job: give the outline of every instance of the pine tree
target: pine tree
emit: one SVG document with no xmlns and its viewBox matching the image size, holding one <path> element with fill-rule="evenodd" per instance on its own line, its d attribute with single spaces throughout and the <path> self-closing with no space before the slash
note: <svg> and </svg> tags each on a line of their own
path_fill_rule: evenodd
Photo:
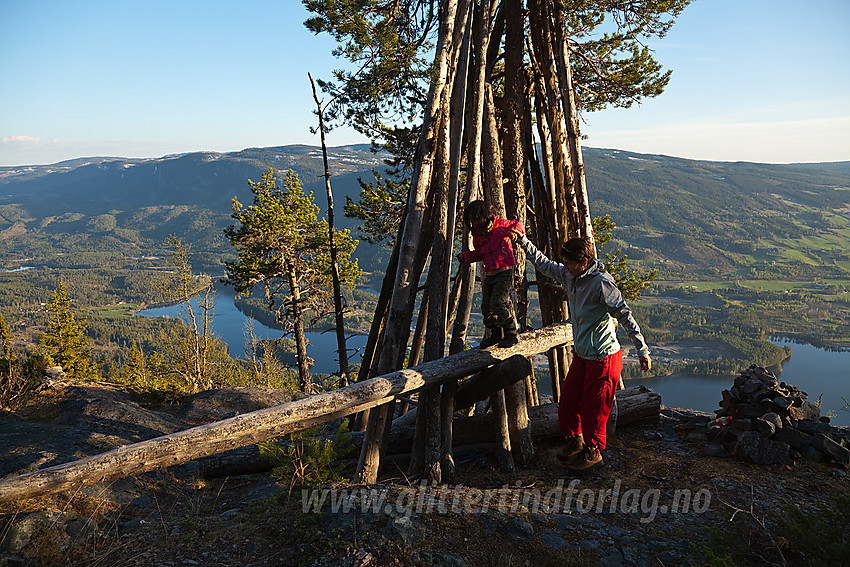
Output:
<svg viewBox="0 0 850 567">
<path fill-rule="evenodd" d="M 97 377 L 97 373 L 95 364 L 91 357 L 91 349 L 88 338 L 85 334 L 86 328 L 86 317 L 78 318 L 71 309 L 64 282 L 60 280 L 59 285 L 49 305 L 49 317 L 47 329 L 38 339 L 38 352 L 46 358 L 53 364 L 61 366 L 66 374 L 75 379 L 93 379 Z"/>
<path fill-rule="evenodd" d="M 249 292 L 255 285 L 262 283 L 269 309 L 274 312 L 278 321 L 287 325 L 287 332 L 295 337 L 301 391 L 311 391 L 310 362 L 306 352 L 305 315 L 310 310 L 319 317 L 330 312 L 331 266 L 327 220 L 317 218 L 318 208 L 314 203 L 312 193 L 305 194 L 296 174 L 289 170 L 280 188 L 271 168 L 259 182 L 249 181 L 253 195 L 253 205 L 245 206 L 234 198 L 232 217 L 237 223 L 224 230 L 232 245 L 237 247 L 239 260 L 226 263 L 229 282 L 241 293 Z M 360 272 L 356 262 L 351 256 L 357 244 L 346 229 L 335 233 L 340 280 L 351 288 Z"/>
<path fill-rule="evenodd" d="M 605 259 L 606 269 L 614 278 L 617 285 L 624 297 L 629 300 L 638 299 L 640 292 L 650 286 L 659 272 L 656 268 L 641 275 L 635 270 L 628 266 L 628 256 L 622 253 L 622 249 L 618 249 L 612 253 L 605 251 Z M 593 218 L 592 223 L 597 246 L 600 252 L 610 241 L 613 235 L 613 230 L 617 226 L 611 219 L 609 214 Z"/>
</svg>

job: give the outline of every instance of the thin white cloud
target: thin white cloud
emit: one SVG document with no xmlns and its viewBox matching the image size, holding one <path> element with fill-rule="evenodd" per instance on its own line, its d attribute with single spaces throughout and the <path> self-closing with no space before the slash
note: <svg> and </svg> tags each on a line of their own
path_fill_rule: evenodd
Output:
<svg viewBox="0 0 850 567">
<path fill-rule="evenodd" d="M 0 138 L 0 142 L 5 145 L 26 146 L 39 146 L 43 144 L 42 140 L 38 137 L 17 135 L 13 136 L 9 136 Z"/>
<path fill-rule="evenodd" d="M 589 131 L 588 145 L 638 151 L 644 153 L 658 153 L 688 158 L 727 161 L 746 161 L 776 163 L 837 161 L 850 160 L 850 115 L 840 117 L 781 121 L 693 121 L 664 124 L 651 128 L 621 130 Z"/>
</svg>

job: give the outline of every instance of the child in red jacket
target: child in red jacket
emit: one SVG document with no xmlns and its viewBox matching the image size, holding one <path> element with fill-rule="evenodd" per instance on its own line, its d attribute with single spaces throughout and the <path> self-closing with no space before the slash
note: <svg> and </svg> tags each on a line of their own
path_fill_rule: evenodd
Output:
<svg viewBox="0 0 850 567">
<path fill-rule="evenodd" d="M 492 333 L 480 343 L 482 349 L 496 344 L 500 347 L 505 348 L 517 344 L 517 330 L 510 293 L 513 286 L 514 268 L 517 264 L 512 244 L 517 234 L 524 234 L 523 224 L 518 221 L 499 218 L 490 204 L 482 200 L 477 200 L 468 204 L 464 213 L 464 222 L 472 233 L 474 249 L 459 253 L 457 257 L 462 264 L 479 261 L 483 262 L 482 293 L 482 303 L 481 308 L 484 319 L 484 324 Z"/>
</svg>

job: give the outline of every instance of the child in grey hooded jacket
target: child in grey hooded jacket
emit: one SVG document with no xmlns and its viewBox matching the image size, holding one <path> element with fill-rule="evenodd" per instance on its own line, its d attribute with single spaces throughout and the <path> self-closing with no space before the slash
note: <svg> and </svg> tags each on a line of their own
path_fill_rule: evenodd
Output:
<svg viewBox="0 0 850 567">
<path fill-rule="evenodd" d="M 523 235 L 517 240 L 526 252 L 528 258 L 538 270 L 565 287 L 573 333 L 574 349 L 573 361 L 561 387 L 559 403 L 559 422 L 568 444 L 561 457 L 566 460 L 571 471 L 578 474 L 601 466 L 603 462 L 600 450 L 605 448 L 607 423 L 622 369 L 622 351 L 616 336 L 615 318 L 623 327 L 635 346 L 643 372 L 649 371 L 651 364 L 649 351 L 641 331 L 612 276 L 604 270 L 604 264 L 596 258 L 592 241 L 587 238 L 572 238 L 565 243 L 559 252 L 564 263 L 551 261 Z"/>
</svg>

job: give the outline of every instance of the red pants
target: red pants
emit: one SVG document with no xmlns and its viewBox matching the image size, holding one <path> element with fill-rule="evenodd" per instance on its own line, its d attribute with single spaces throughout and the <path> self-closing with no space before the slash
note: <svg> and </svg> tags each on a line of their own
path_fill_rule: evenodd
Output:
<svg viewBox="0 0 850 567">
<path fill-rule="evenodd" d="M 601 449 L 606 447 L 606 429 L 607 421 L 612 409 L 615 391 L 619 381 L 622 369 L 622 351 L 618 351 L 600 360 L 586 360 L 573 353 L 573 359 L 566 377 L 561 386 L 558 414 L 561 431 L 566 436 L 582 434 L 586 444 L 594 445 Z"/>
</svg>

